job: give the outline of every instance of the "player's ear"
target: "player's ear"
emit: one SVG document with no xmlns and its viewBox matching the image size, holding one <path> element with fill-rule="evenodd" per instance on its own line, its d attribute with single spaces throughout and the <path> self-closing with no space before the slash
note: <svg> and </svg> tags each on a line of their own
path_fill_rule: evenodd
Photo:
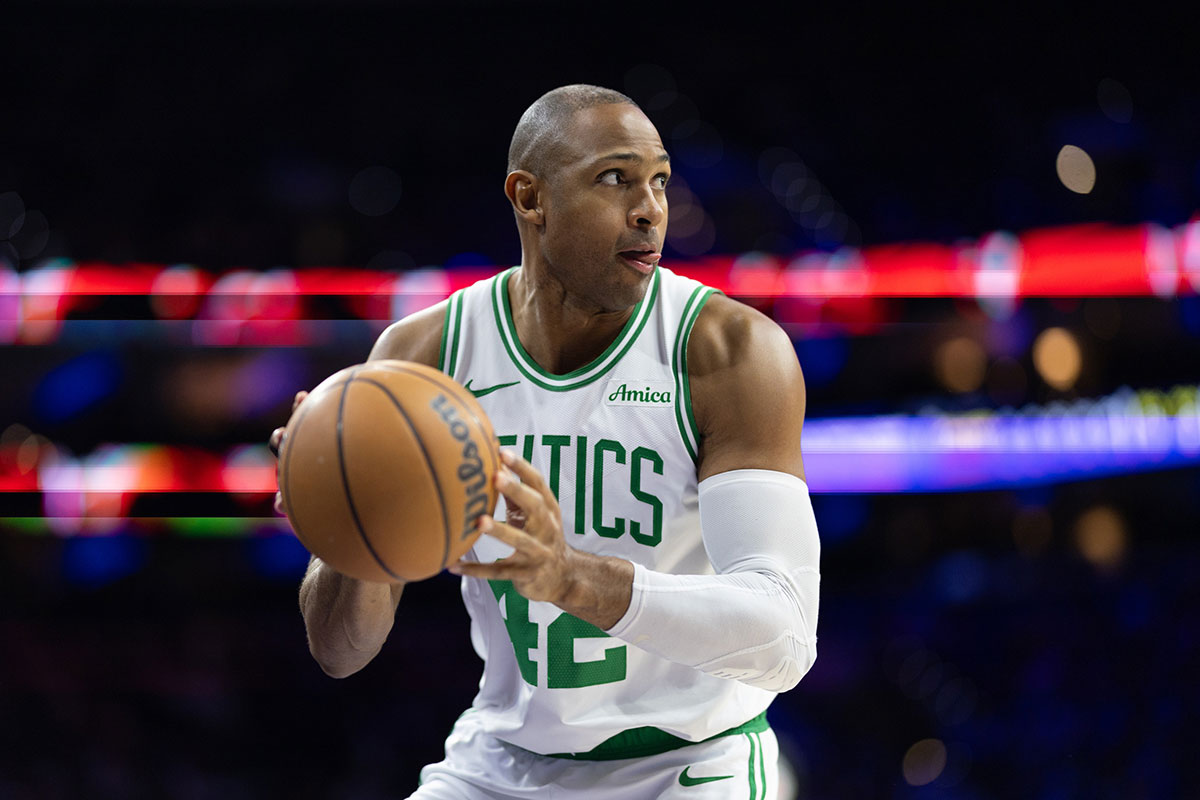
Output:
<svg viewBox="0 0 1200 800">
<path fill-rule="evenodd" d="M 505 193 L 512 204 L 518 218 L 539 227 L 544 223 L 544 213 L 541 202 L 541 186 L 537 177 L 528 171 L 522 170 L 517 170 L 508 174 L 505 183 Z"/>
</svg>

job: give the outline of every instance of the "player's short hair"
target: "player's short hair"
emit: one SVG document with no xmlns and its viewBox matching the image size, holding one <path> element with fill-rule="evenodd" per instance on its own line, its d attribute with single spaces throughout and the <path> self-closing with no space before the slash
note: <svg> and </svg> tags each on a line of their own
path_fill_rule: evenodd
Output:
<svg viewBox="0 0 1200 800">
<path fill-rule="evenodd" d="M 547 179 L 562 163 L 563 141 L 561 137 L 571 118 L 576 112 L 598 105 L 627 104 L 641 109 L 631 98 L 619 92 L 598 86 L 585 84 L 573 84 L 554 89 L 540 97 L 525 111 L 517 125 L 509 149 L 507 171 L 524 170 Z"/>
</svg>

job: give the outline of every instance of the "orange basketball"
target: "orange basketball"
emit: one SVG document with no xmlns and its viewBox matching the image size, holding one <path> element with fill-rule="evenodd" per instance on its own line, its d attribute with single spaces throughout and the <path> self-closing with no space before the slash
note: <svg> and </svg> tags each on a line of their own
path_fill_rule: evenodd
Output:
<svg viewBox="0 0 1200 800">
<path fill-rule="evenodd" d="M 333 374 L 314 389 L 297 408 L 288 423 L 279 454 L 279 484 L 285 512 L 299 540 L 312 553 L 345 575 L 369 581 L 420 580 L 434 575 L 458 559 L 475 543 L 477 518 L 494 510 L 498 497 L 492 481 L 499 465 L 498 443 L 490 422 L 471 393 L 439 370 L 411 362 L 384 360 L 353 366 Z"/>
</svg>

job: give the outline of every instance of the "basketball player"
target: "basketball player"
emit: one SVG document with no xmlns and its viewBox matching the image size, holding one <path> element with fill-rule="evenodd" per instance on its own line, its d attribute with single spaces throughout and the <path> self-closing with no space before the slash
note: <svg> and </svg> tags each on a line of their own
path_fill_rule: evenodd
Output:
<svg viewBox="0 0 1200 800">
<path fill-rule="evenodd" d="M 479 693 L 447 739 L 445 760 L 424 768 L 414 799 L 439 800 L 486 798 L 768 798 L 777 793 L 777 743 L 764 715 L 775 694 L 794 687 L 816 659 L 819 542 L 799 449 L 806 391 L 789 337 L 764 315 L 658 265 L 666 228 L 670 161 L 654 126 L 628 97 L 596 86 L 572 85 L 551 91 L 524 112 L 511 143 L 505 192 L 515 212 L 522 248 L 522 265 L 457 293 L 447 301 L 389 326 L 374 346 L 370 359 L 404 359 L 438 367 L 471 390 L 490 417 L 506 451 L 497 483 L 503 500 L 470 553 L 450 570 L 461 576 L 474 647 L 485 662 Z M 391 629 L 403 586 L 353 581 L 314 558 L 299 591 L 312 654 L 328 674 L 341 678 L 362 668 L 378 653 Z"/>
</svg>

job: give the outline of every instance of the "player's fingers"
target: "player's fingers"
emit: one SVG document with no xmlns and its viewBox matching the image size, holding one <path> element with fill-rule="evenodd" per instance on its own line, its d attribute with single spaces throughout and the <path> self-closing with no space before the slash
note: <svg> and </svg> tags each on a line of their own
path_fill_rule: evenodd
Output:
<svg viewBox="0 0 1200 800">
<path fill-rule="evenodd" d="M 274 430 L 270 436 L 268 442 L 268 449 L 278 458 L 284 434 L 286 429 L 281 427 Z"/>
<path fill-rule="evenodd" d="M 531 486 L 516 480 L 514 476 L 504 469 L 496 475 L 496 487 L 503 494 L 507 501 L 520 509 L 526 516 L 527 520 L 548 513 L 545 498 Z"/>
<path fill-rule="evenodd" d="M 542 475 L 527 461 L 510 450 L 505 449 L 500 452 L 501 459 L 508 468 L 518 476 L 523 484 L 532 488 L 549 504 L 557 505 L 557 500 L 549 489 Z"/>
<path fill-rule="evenodd" d="M 310 393 L 302 390 L 297 392 L 294 398 L 292 409 L 293 413 L 308 395 Z"/>
<path fill-rule="evenodd" d="M 498 521 L 486 515 L 480 518 L 480 528 L 481 532 L 491 536 L 521 552 L 525 552 L 538 543 L 526 532 L 507 523 Z"/>
<path fill-rule="evenodd" d="M 511 570 L 504 560 L 484 564 L 486 563 L 460 561 L 448 566 L 447 571 L 456 575 L 498 580 L 502 580 L 510 576 Z"/>
<path fill-rule="evenodd" d="M 274 498 L 274 509 L 277 514 L 284 515 L 285 513 L 283 506 L 283 502 L 282 493 L 277 491 Z"/>
</svg>

